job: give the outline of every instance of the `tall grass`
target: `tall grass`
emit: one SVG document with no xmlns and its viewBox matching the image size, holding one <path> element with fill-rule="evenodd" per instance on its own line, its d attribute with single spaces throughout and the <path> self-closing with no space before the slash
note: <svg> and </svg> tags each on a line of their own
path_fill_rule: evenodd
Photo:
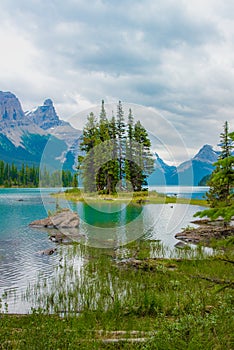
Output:
<svg viewBox="0 0 234 350">
<path fill-rule="evenodd" d="M 30 329 L 30 337 L 26 335 L 23 328 L 26 323 L 23 317 L 19 319 L 5 316 L 0 319 L 0 324 L 3 328 L 0 332 L 1 349 L 7 348 L 6 338 L 10 341 L 10 349 L 19 349 L 23 348 L 22 338 L 26 341 L 25 348 L 30 345 L 33 338 L 39 349 L 61 348 L 68 349 L 122 348 L 136 349 L 233 349 L 234 314 L 233 316 L 233 264 L 221 260 L 217 256 L 208 257 L 203 254 L 202 250 L 196 252 L 199 258 L 191 251 L 181 251 L 180 255 L 175 258 L 165 259 L 161 256 L 164 248 L 157 242 L 138 241 L 116 250 L 97 249 L 79 245 L 68 246 L 60 248 L 61 260 L 54 277 L 49 281 L 42 278 L 25 293 L 24 298 L 32 303 L 36 308 L 31 316 L 27 317 L 26 329 Z M 119 338 L 113 335 L 113 331 L 126 331 L 124 337 L 133 338 L 133 331 L 144 332 L 145 343 L 133 343 L 121 341 L 116 344 L 102 342 L 111 337 Z M 36 336 L 36 329 L 47 338 L 48 342 L 47 346 L 38 343 Z M 12 331 L 17 328 L 21 328 L 21 332 Z"/>
</svg>

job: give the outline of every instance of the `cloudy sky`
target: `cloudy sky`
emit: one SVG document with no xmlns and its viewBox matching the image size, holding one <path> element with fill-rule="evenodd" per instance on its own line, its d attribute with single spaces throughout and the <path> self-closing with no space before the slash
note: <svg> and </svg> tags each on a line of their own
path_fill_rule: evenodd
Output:
<svg viewBox="0 0 234 350">
<path fill-rule="evenodd" d="M 163 131 L 167 136 L 170 144 L 170 133 L 174 132 L 180 136 L 185 145 L 187 152 L 192 155 L 205 143 L 216 145 L 224 121 L 228 120 L 233 129 L 234 102 L 234 0 L 198 0 L 194 1 L 178 0 L 118 0 L 94 0 L 90 2 L 83 0 L 0 0 L 0 90 L 13 92 L 18 96 L 25 111 L 31 109 L 48 97 L 53 99 L 58 114 L 64 119 L 70 119 L 76 113 L 96 105 L 104 98 L 107 103 L 115 103 L 119 100 L 128 103 L 139 104 L 159 112 L 165 126 L 170 125 L 169 132 Z M 159 120 L 142 115 L 142 119 L 146 119 L 147 128 L 156 136 L 160 128 Z M 178 161 L 187 157 L 178 149 L 176 157 Z M 171 147 L 176 146 L 176 140 L 172 137 Z M 82 124 L 78 114 L 75 122 Z"/>
</svg>

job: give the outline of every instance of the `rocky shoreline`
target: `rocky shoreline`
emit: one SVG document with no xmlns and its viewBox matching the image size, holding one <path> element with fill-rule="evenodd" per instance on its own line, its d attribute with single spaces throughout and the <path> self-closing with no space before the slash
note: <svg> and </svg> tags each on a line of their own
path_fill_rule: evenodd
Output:
<svg viewBox="0 0 234 350">
<path fill-rule="evenodd" d="M 197 220 L 192 223 L 194 223 L 199 226 L 197 228 L 193 227 L 190 227 L 186 228 L 181 232 L 176 234 L 175 237 L 177 239 L 184 242 L 194 244 L 198 244 L 200 243 L 204 245 L 209 245 L 213 239 L 223 239 L 234 235 L 234 226 L 224 226 L 222 221 L 220 220 L 214 221 L 212 222 L 208 220 Z"/>
</svg>

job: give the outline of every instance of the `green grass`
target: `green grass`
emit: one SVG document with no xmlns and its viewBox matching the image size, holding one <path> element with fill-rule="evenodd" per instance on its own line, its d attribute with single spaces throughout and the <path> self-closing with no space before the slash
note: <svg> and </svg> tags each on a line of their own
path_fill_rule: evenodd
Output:
<svg viewBox="0 0 234 350">
<path fill-rule="evenodd" d="M 24 295 L 25 299 L 41 307 L 31 315 L 23 316 L 12 316 L 4 314 L 0 315 L 0 349 L 163 349 L 201 349 L 232 350 L 234 345 L 233 282 L 234 264 L 220 259 L 220 255 L 207 258 L 201 252 L 196 259 L 193 255 L 189 258 L 188 252 L 181 253 L 180 258 L 174 259 L 153 258 L 160 247 L 160 243 L 156 242 L 137 241 L 116 250 L 95 249 L 79 245 L 60 247 L 61 265 L 57 267 L 56 278 L 49 280 L 41 279 Z M 133 337 L 132 330 L 145 332 L 142 336 L 148 339 L 143 343 L 132 343 L 125 341 L 117 343 L 103 343 L 107 338 L 120 338 L 111 331 L 127 331 L 122 337 Z M 225 259 L 233 261 L 233 242 L 225 252 Z M 84 259 L 82 269 L 78 269 L 74 259 L 78 257 Z"/>
<path fill-rule="evenodd" d="M 100 201 L 109 200 L 111 204 L 111 202 L 130 202 L 134 204 L 136 203 L 141 204 L 176 204 L 174 203 L 183 204 L 187 204 L 203 206 L 208 206 L 207 201 L 202 199 L 191 199 L 172 197 L 166 195 L 155 191 L 128 192 L 122 192 L 118 194 L 117 193 L 112 195 L 92 193 L 85 193 L 79 189 L 70 189 L 62 193 L 52 194 L 59 198 L 65 198 L 72 201 Z"/>
<path fill-rule="evenodd" d="M 215 249 L 222 249 L 224 251 L 228 250 L 233 247 L 234 247 L 234 236 L 230 236 L 225 238 L 217 240 L 216 239 L 212 239 L 210 243 L 210 247 L 214 248 Z"/>
</svg>

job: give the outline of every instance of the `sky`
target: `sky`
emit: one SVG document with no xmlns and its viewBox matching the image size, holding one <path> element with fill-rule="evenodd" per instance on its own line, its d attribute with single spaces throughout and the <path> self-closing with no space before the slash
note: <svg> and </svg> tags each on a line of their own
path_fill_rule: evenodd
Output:
<svg viewBox="0 0 234 350">
<path fill-rule="evenodd" d="M 20 100 L 25 111 L 42 104 L 46 98 L 51 98 L 60 117 L 82 128 L 87 109 L 94 108 L 104 99 L 107 104 L 116 104 L 120 99 L 123 103 L 143 106 L 140 118 L 150 132 L 161 139 L 164 146 L 174 150 L 173 159 L 177 162 L 184 160 L 189 156 L 193 156 L 203 144 L 217 145 L 224 120 L 228 120 L 232 131 L 234 127 L 234 1 L 230 0 L 198 0 L 194 1 L 176 0 L 117 0 L 94 0 L 90 2 L 82 0 L 29 0 L 0 0 L 0 90 L 13 92 Z M 160 148 L 167 161 L 171 161 L 170 157 Z"/>
</svg>

